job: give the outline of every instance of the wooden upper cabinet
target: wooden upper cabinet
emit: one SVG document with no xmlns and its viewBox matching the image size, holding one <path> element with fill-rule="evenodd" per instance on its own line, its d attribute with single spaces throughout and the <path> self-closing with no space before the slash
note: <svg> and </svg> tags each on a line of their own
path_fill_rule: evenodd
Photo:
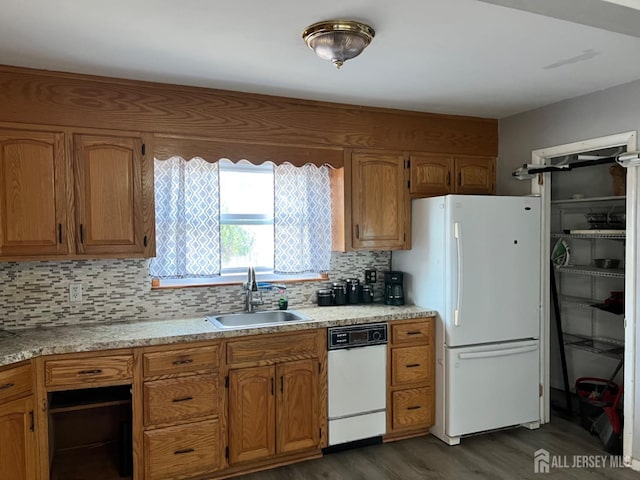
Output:
<svg viewBox="0 0 640 480">
<path fill-rule="evenodd" d="M 354 250 L 379 249 L 392 250 L 409 248 L 409 200 L 406 175 L 405 160 L 404 155 L 384 152 L 359 152 L 353 152 L 351 159 L 351 243 Z"/>
<path fill-rule="evenodd" d="M 0 257 L 55 255 L 66 254 L 69 250 L 67 215 L 67 172 L 64 154 L 64 134 L 55 132 L 6 130 L 0 129 Z"/>
<path fill-rule="evenodd" d="M 410 156 L 410 193 L 421 195 L 444 195 L 452 192 L 451 183 L 452 172 L 451 171 L 453 162 L 451 157 L 442 155 L 420 154 L 414 154 Z"/>
<path fill-rule="evenodd" d="M 15 480 L 36 480 L 36 438 L 33 411 L 33 397 L 24 398 L 0 404 L 0 478 Z"/>
<path fill-rule="evenodd" d="M 495 158 L 491 157 L 447 155 L 443 154 L 409 154 L 410 164 L 410 195 L 415 198 L 448 194 L 452 193 L 459 194 L 495 194 Z"/>
<path fill-rule="evenodd" d="M 277 404 L 278 421 L 277 426 L 277 453 L 286 453 L 313 448 L 319 446 L 319 420 L 320 416 L 318 402 L 318 361 L 309 359 L 281 364 L 277 366 L 277 374 L 279 385 Z"/>
<path fill-rule="evenodd" d="M 455 156 L 455 164 L 456 193 L 465 194 L 495 194 L 495 158 L 490 157 Z"/>
<path fill-rule="evenodd" d="M 148 238 L 144 232 L 143 217 L 142 179 L 143 170 L 142 153 L 143 143 L 141 138 L 97 135 L 74 135 L 74 154 L 77 244 L 79 253 L 120 253 L 143 254 Z"/>
</svg>

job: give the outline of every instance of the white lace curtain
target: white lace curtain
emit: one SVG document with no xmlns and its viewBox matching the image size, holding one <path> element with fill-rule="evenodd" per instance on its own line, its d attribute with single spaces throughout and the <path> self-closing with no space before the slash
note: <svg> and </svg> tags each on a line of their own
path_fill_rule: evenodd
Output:
<svg viewBox="0 0 640 480">
<path fill-rule="evenodd" d="M 211 163 L 197 157 L 188 161 L 179 157 L 173 157 L 167 160 L 154 160 L 157 257 L 151 261 L 151 275 L 162 278 L 212 277 L 220 274 L 220 221 L 219 170 L 217 162 Z M 327 271 L 329 267 L 331 246 L 331 217 L 329 167 L 317 167 L 311 164 L 300 167 L 284 164 L 274 167 L 274 272 L 286 274 Z"/>
<path fill-rule="evenodd" d="M 331 248 L 331 213 L 329 171 L 327 166 L 319 167 L 309 164 L 299 168 L 288 164 L 274 166 L 274 233 L 275 237 L 274 272 L 286 274 L 327 271 L 329 267 Z"/>
</svg>

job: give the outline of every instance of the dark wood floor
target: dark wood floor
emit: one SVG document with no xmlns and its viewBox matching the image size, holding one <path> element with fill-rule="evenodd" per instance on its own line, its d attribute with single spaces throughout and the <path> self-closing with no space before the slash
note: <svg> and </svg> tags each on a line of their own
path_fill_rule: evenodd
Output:
<svg viewBox="0 0 640 480">
<path fill-rule="evenodd" d="M 522 428 L 508 430 L 466 438 L 458 446 L 450 447 L 431 436 L 360 448 L 326 455 L 322 458 L 240 477 L 243 480 L 380 480 L 475 479 L 538 479 L 625 479 L 640 480 L 640 473 L 625 469 L 598 468 L 562 469 L 551 468 L 549 474 L 535 473 L 533 459 L 535 451 L 541 448 L 548 450 L 551 455 L 567 456 L 567 462 L 571 463 L 574 455 L 607 455 L 596 436 L 592 436 L 578 424 L 553 416 L 552 422 L 532 431 Z"/>
</svg>

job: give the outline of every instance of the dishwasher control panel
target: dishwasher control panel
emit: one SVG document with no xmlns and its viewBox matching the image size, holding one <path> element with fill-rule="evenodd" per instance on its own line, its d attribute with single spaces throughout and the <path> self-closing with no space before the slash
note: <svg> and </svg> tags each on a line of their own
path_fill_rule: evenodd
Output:
<svg viewBox="0 0 640 480">
<path fill-rule="evenodd" d="M 386 344 L 388 340 L 386 323 L 347 326 L 333 327 L 328 328 L 328 349 L 333 350 L 343 348 L 354 348 L 382 344 Z"/>
</svg>

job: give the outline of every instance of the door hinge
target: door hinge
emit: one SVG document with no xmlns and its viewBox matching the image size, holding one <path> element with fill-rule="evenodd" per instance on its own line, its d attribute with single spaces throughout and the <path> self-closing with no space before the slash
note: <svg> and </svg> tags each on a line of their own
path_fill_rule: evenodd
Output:
<svg viewBox="0 0 640 480">
<path fill-rule="evenodd" d="M 228 459 L 229 459 L 229 449 L 228 445 L 225 449 L 225 458 Z"/>
<path fill-rule="evenodd" d="M 141 152 L 143 156 L 146 154 L 146 145 L 143 143 L 141 147 Z"/>
<path fill-rule="evenodd" d="M 225 379 L 225 388 L 228 388 L 229 386 L 229 376 L 226 376 Z"/>
<path fill-rule="evenodd" d="M 410 188 L 410 180 L 408 180 L 407 183 L 407 188 L 411 189 Z"/>
<path fill-rule="evenodd" d="M 34 417 L 34 413 L 32 409 L 29 413 L 30 419 L 30 427 L 29 427 L 31 432 L 34 432 L 35 428 Z"/>
<path fill-rule="evenodd" d="M 543 385 L 541 384 L 539 384 L 539 396 L 542 397 L 543 395 Z"/>
</svg>

